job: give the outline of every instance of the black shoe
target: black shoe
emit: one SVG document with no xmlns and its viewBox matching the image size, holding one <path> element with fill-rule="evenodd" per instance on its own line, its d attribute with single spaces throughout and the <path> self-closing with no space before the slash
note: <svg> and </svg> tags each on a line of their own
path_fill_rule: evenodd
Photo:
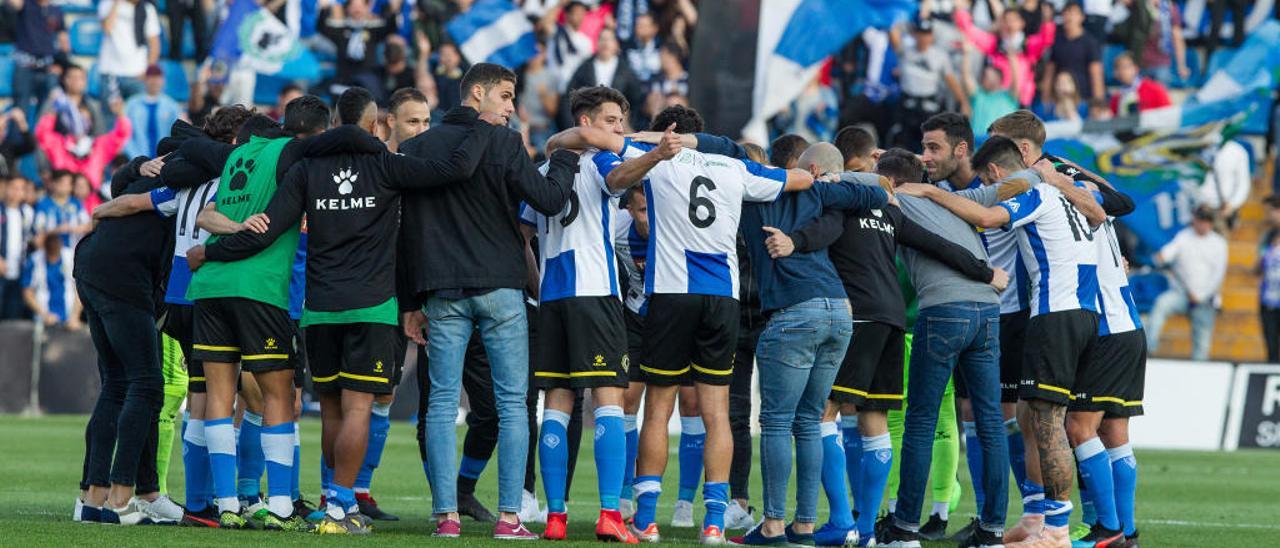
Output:
<svg viewBox="0 0 1280 548">
<path fill-rule="evenodd" d="M 988 548 L 1003 547 L 1003 541 L 1002 534 L 998 534 L 976 526 L 972 531 L 970 535 L 960 542 L 959 548 Z"/>
<path fill-rule="evenodd" d="M 219 514 L 213 507 L 207 506 L 205 509 L 197 512 L 186 510 L 180 525 L 185 526 L 215 528 L 219 528 Z"/>
<path fill-rule="evenodd" d="M 1139 548 L 1139 531 L 1135 530 L 1134 534 L 1130 536 L 1126 536 L 1125 541 L 1124 548 Z"/>
<path fill-rule="evenodd" d="M 475 521 L 491 523 L 496 522 L 496 516 L 490 511 L 475 497 L 473 493 L 460 493 L 457 495 L 458 509 L 459 514 L 471 517 Z"/>
<path fill-rule="evenodd" d="M 1093 526 L 1088 534 L 1077 542 L 1083 543 L 1084 545 L 1093 546 L 1099 548 L 1122 548 L 1127 546 L 1127 540 L 1122 531 L 1105 529 L 1099 522 Z"/>
<path fill-rule="evenodd" d="M 970 537 L 975 529 L 979 529 L 980 521 L 978 517 L 973 517 L 966 526 L 952 535 L 947 540 L 955 542 L 960 542 Z"/>
<path fill-rule="evenodd" d="M 306 518 L 316 511 L 316 508 L 314 504 L 302 498 L 300 498 L 293 501 L 294 515 L 298 515 Z"/>
<path fill-rule="evenodd" d="M 914 532 L 903 529 L 894 524 L 889 524 L 885 529 L 883 536 L 877 534 L 876 541 L 876 546 L 880 548 L 921 548 L 918 534 Z"/>
<path fill-rule="evenodd" d="M 887 533 L 888 528 L 892 525 L 892 513 L 884 513 L 876 521 L 874 525 L 873 531 L 877 538 L 884 538 Z"/>
<path fill-rule="evenodd" d="M 929 520 L 919 529 L 919 537 L 924 540 L 934 541 L 943 540 L 946 536 L 946 531 L 948 524 L 948 520 L 942 519 L 939 514 L 931 514 Z"/>
<path fill-rule="evenodd" d="M 376 500 L 367 494 L 357 494 L 357 503 L 360 514 L 374 520 L 383 521 L 400 521 L 399 517 L 382 511 L 378 506 Z"/>
</svg>

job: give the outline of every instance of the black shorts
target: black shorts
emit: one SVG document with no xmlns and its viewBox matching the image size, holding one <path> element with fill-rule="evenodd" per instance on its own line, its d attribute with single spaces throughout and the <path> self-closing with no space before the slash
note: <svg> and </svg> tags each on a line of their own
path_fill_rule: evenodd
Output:
<svg viewBox="0 0 1280 548">
<path fill-rule="evenodd" d="M 690 380 L 703 384 L 727 386 L 732 381 L 733 365 L 739 330 L 739 301 L 728 297 L 690 294 L 656 294 L 651 296 L 644 324 L 644 354 L 649 363 L 641 366 L 647 383 L 659 386 L 671 386 L 685 384 Z"/>
<path fill-rule="evenodd" d="M 1145 333 L 1141 330 L 1098 337 L 1091 347 L 1081 369 L 1069 406 L 1070 411 L 1102 411 L 1113 418 L 1142 415 L 1142 384 L 1145 375 L 1146 347 Z"/>
<path fill-rule="evenodd" d="M 314 388 L 317 393 L 333 393 L 342 389 L 378 395 L 393 393 L 392 379 L 395 374 L 398 326 L 378 323 L 354 323 L 350 324 L 319 324 L 306 327 L 306 342 Z"/>
<path fill-rule="evenodd" d="M 1097 338 L 1098 318 L 1096 313 L 1086 310 L 1069 310 L 1043 314 L 1031 317 L 1027 325 L 1026 338 L 1036 342 L 1026 346 L 1019 395 L 1024 400 L 1037 399 L 1063 405 L 1067 404 L 1074 393 L 1073 388 L 1081 381 L 1084 361 Z"/>
<path fill-rule="evenodd" d="M 194 309 L 193 305 L 166 303 L 165 312 L 160 322 L 160 331 L 176 341 L 182 349 L 188 372 L 188 392 L 206 393 L 206 386 L 204 369 L 201 361 L 192 358 L 193 350 L 192 345 L 193 335 Z"/>
<path fill-rule="evenodd" d="M 196 300 L 194 307 L 193 359 L 221 363 L 240 363 L 244 371 L 256 373 L 294 368 L 297 351 L 294 334 L 296 329 L 286 310 L 254 300 L 239 298 L 213 298 Z"/>
<path fill-rule="evenodd" d="M 853 334 L 829 396 L 830 400 L 844 404 L 853 404 L 860 410 L 900 410 L 903 405 L 903 376 L 905 349 L 905 331 L 885 323 L 860 321 L 853 324 Z"/>
<path fill-rule="evenodd" d="M 1006 403 L 1015 403 L 1018 399 L 1018 386 L 1021 379 L 1025 347 L 1026 330 L 1031 310 L 1026 310 L 1000 315 L 1000 370 L 1001 402 Z M 958 367 L 954 374 L 954 386 L 956 398 L 969 399 L 966 381 Z"/>
<path fill-rule="evenodd" d="M 534 373 L 534 387 L 541 389 L 564 388 L 628 387 L 627 331 L 621 300 L 611 296 L 591 296 L 561 299 L 543 303 L 539 307 L 537 319 L 540 339 Z"/>
</svg>

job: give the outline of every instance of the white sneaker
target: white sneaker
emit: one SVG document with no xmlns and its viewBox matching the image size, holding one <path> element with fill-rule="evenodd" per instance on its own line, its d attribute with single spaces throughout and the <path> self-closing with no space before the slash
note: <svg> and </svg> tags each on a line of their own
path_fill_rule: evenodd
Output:
<svg viewBox="0 0 1280 548">
<path fill-rule="evenodd" d="M 150 518 L 146 512 L 147 501 L 142 500 L 135 497 L 129 500 L 125 507 L 121 508 L 111 508 L 109 509 L 117 515 L 119 525 L 129 526 L 150 523 Z"/>
<path fill-rule="evenodd" d="M 633 501 L 629 499 L 621 499 L 619 502 L 619 511 L 624 521 L 633 517 L 635 513 L 635 506 Z"/>
<path fill-rule="evenodd" d="M 84 506 L 83 500 L 77 497 L 75 504 L 73 508 L 73 521 L 78 522 L 82 521 L 82 514 Z"/>
<path fill-rule="evenodd" d="M 694 527 L 693 514 L 693 507 L 692 502 L 687 501 L 677 500 L 671 520 L 671 526 L 676 527 Z"/>
<path fill-rule="evenodd" d="M 530 523 L 545 522 L 545 518 L 539 521 L 539 504 L 535 494 L 529 491 L 525 490 L 522 495 L 521 508 L 518 514 L 519 520 L 524 523 Z"/>
<path fill-rule="evenodd" d="M 151 502 L 143 509 L 153 521 L 158 524 L 175 524 L 181 521 L 184 515 L 184 511 L 182 507 L 177 504 L 167 495 L 161 495 L 155 500 Z"/>
<path fill-rule="evenodd" d="M 724 516 L 726 530 L 748 530 L 754 526 L 754 520 L 751 514 L 739 504 L 731 501 L 727 506 Z"/>
</svg>

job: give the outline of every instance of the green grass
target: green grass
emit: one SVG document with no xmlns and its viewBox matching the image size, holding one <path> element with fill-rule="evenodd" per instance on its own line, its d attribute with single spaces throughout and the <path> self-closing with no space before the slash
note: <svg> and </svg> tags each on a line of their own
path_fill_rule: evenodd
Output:
<svg viewBox="0 0 1280 548">
<path fill-rule="evenodd" d="M 33 547 L 54 546 L 204 546 L 252 543 L 307 546 L 352 543 L 405 546 L 430 542 L 428 521 L 430 500 L 415 442 L 413 425 L 394 422 L 383 461 L 376 475 L 373 491 L 383 508 L 404 518 L 398 523 L 378 522 L 374 538 L 364 539 L 164 527 L 111 528 L 70 522 L 70 514 L 82 463 L 84 416 L 64 416 L 34 419 L 0 416 L 0 533 L 0 545 Z M 1141 478 L 1138 499 L 1139 528 L 1147 546 L 1275 546 L 1280 527 L 1280 453 L 1257 451 L 1230 453 L 1138 451 Z M 584 444 L 572 492 L 570 537 L 582 541 L 563 543 L 569 546 L 595 545 L 592 529 L 597 508 L 590 442 Z M 320 425 L 312 420 L 304 421 L 304 492 L 317 499 L 316 451 Z M 464 520 L 464 538 L 453 546 L 482 546 L 498 544 L 488 539 L 491 529 L 486 525 Z M 668 521 L 675 496 L 675 463 L 674 450 L 659 513 L 659 524 Z M 490 465 L 478 486 L 481 499 L 492 507 L 496 503 L 495 468 Z M 663 527 L 664 543 L 689 544 L 696 542 L 696 530 Z M 181 448 L 176 447 L 169 485 L 180 502 L 182 493 Z M 973 512 L 972 498 L 967 495 L 952 523 L 953 530 Z M 758 467 L 753 472 L 753 495 L 760 496 Z M 1011 515 L 1016 518 L 1019 505 L 1011 496 Z M 946 542 L 925 546 L 948 546 Z"/>
</svg>

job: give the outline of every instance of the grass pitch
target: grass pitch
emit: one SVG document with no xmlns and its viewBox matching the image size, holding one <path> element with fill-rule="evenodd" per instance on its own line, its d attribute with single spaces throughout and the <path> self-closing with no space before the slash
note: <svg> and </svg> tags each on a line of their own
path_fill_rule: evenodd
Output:
<svg viewBox="0 0 1280 548">
<path fill-rule="evenodd" d="M 430 498 L 416 446 L 414 426 L 406 422 L 394 422 L 383 460 L 374 480 L 373 492 L 383 509 L 401 516 L 402 522 L 379 522 L 371 538 L 339 538 L 297 534 L 162 527 L 114 527 L 74 523 L 70 516 L 82 463 L 85 416 L 62 416 L 32 419 L 0 415 L 0 539 L 0 545 L 31 547 L 60 546 L 216 546 L 268 544 L 305 546 L 355 544 L 386 546 L 435 545 L 471 546 L 501 545 L 489 538 L 491 526 L 463 520 L 464 537 L 457 542 L 437 541 L 429 537 Z M 1280 452 L 1244 451 L 1235 453 L 1138 451 L 1140 474 L 1137 512 L 1142 541 L 1148 547 L 1243 546 L 1280 546 Z M 598 507 L 589 435 L 584 441 L 570 504 L 570 539 L 564 546 L 596 546 L 592 532 Z M 318 421 L 303 421 L 304 494 L 318 500 Z M 674 503 L 677 466 L 673 450 L 659 511 L 659 526 L 667 522 Z M 478 487 L 478 496 L 491 508 L 496 505 L 495 466 L 489 466 Z M 181 445 L 174 450 L 168 485 L 176 500 L 182 501 Z M 695 544 L 697 530 L 662 527 L 664 544 Z M 953 532 L 973 514 L 973 499 L 968 493 L 952 519 Z M 754 504 L 759 506 L 759 467 L 752 470 Z M 1010 497 L 1010 522 L 1016 519 L 1020 508 L 1016 494 Z M 931 548 L 951 543 L 924 543 Z M 960 465 L 961 475 L 967 474 L 967 466 Z M 541 525 L 531 525 L 531 530 L 540 531 Z"/>
</svg>

